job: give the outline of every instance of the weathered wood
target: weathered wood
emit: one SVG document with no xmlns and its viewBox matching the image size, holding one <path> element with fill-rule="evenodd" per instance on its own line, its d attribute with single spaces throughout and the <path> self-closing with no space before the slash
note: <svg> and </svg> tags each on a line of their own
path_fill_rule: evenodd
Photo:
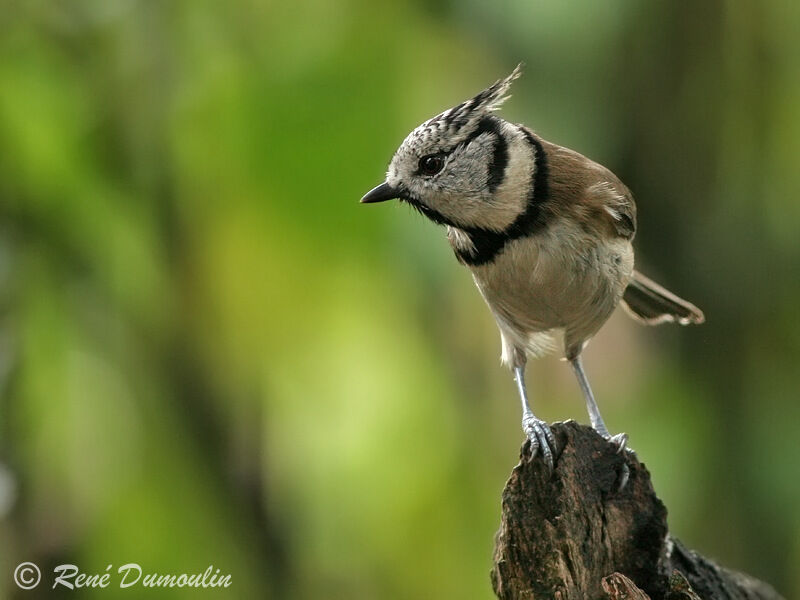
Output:
<svg viewBox="0 0 800 600">
<path fill-rule="evenodd" d="M 565 600 L 620 599 L 643 600 L 782 600 L 780 596 L 768 585 L 742 574 L 727 570 L 691 551 L 669 536 L 666 521 L 666 509 L 653 490 L 648 471 L 633 453 L 619 454 L 616 448 L 589 428 L 570 421 L 554 424 L 552 428 L 561 449 L 553 475 L 549 476 L 540 460 L 530 461 L 528 443 L 522 447 L 520 464 L 514 468 L 502 495 L 502 523 L 496 539 L 492 584 L 500 600 Z M 629 481 L 619 490 L 619 478 L 626 463 L 629 470 Z"/>
<path fill-rule="evenodd" d="M 653 600 L 636 586 L 631 580 L 620 573 L 615 573 L 601 580 L 602 587 L 610 600 Z M 685 577 L 679 571 L 674 571 L 668 580 L 668 589 L 665 596 L 666 600 L 702 600 L 692 589 Z"/>
<path fill-rule="evenodd" d="M 630 579 L 619 573 L 614 573 L 606 577 L 601 581 L 601 585 L 604 591 L 611 600 L 651 600 L 648 596 L 635 585 Z"/>
</svg>

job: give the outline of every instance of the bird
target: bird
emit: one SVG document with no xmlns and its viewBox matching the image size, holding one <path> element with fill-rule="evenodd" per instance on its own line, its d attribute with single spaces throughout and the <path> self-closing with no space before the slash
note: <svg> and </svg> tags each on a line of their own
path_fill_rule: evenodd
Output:
<svg viewBox="0 0 800 600">
<path fill-rule="evenodd" d="M 495 114 L 507 98 L 511 83 L 521 75 L 522 63 L 506 76 L 467 100 L 423 122 L 409 133 L 390 160 L 385 181 L 361 197 L 366 205 L 395 199 L 408 204 L 434 223 L 445 227 L 448 240 L 457 260 L 469 270 L 500 331 L 503 364 L 511 369 L 522 408 L 522 429 L 530 443 L 530 460 L 538 456 L 552 474 L 558 445 L 549 425 L 533 413 L 524 380 L 527 360 L 558 352 L 571 366 L 585 400 L 592 428 L 622 452 L 627 449 L 627 434 L 611 435 L 602 417 L 585 372 L 581 357 L 582 350 L 620 304 L 631 317 L 646 325 L 665 323 L 699 324 L 706 320 L 702 311 L 635 270 L 633 242 L 637 226 L 636 204 L 629 189 L 608 169 L 575 151 L 545 140 L 524 125 L 509 122 Z"/>
</svg>

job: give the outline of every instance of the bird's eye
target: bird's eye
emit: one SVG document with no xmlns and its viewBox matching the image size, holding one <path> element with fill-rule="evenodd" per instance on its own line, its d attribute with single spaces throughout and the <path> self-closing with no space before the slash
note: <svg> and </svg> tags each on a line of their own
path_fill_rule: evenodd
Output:
<svg viewBox="0 0 800 600">
<path fill-rule="evenodd" d="M 444 157 L 440 154 L 436 154 L 432 155 L 428 155 L 421 158 L 419 162 L 419 170 L 421 174 L 428 175 L 434 175 L 440 172 L 444 166 Z"/>
</svg>

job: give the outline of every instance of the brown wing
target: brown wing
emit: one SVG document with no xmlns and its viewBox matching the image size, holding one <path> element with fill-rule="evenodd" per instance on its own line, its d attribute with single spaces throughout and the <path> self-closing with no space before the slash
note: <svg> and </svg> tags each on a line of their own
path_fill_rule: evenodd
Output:
<svg viewBox="0 0 800 600">
<path fill-rule="evenodd" d="M 587 197 L 588 203 L 604 213 L 603 217 L 611 226 L 618 236 L 632 240 L 636 230 L 636 207 L 629 190 L 614 177 L 615 182 L 609 179 L 597 182 L 589 186 L 587 190 Z"/>
<path fill-rule="evenodd" d="M 541 140 L 547 152 L 550 165 L 549 171 L 552 200 L 549 207 L 553 212 L 571 216 L 591 228 L 607 230 L 609 234 L 633 240 L 636 229 L 636 207 L 632 195 L 626 186 L 609 170 L 575 151 Z"/>
</svg>

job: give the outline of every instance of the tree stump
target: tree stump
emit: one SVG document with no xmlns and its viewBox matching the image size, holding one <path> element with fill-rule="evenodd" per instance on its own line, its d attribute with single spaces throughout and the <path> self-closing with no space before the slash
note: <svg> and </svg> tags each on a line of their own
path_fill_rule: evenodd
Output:
<svg viewBox="0 0 800 600">
<path fill-rule="evenodd" d="M 648 471 L 631 451 L 624 455 L 591 428 L 569 421 L 553 424 L 552 429 L 561 450 L 551 477 L 540 460 L 529 461 L 529 443 L 522 446 L 520 463 L 513 470 L 502 494 L 502 523 L 496 539 L 492 580 L 495 593 L 500 600 L 595 600 L 783 600 L 769 585 L 742 574 L 723 568 L 687 549 L 668 533 L 665 508 L 654 492 Z M 630 472 L 627 484 L 619 490 L 620 478 L 626 463 Z"/>
</svg>

